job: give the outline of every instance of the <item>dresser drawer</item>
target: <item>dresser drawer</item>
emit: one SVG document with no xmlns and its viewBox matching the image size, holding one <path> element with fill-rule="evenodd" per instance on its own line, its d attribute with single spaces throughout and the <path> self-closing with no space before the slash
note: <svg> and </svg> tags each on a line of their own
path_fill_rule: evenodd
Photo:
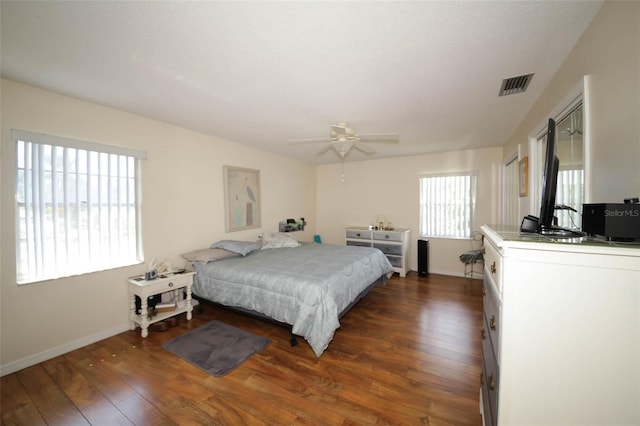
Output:
<svg viewBox="0 0 640 426">
<path fill-rule="evenodd" d="M 484 416 L 483 423 L 484 426 L 495 426 L 496 424 L 493 420 L 493 413 L 491 412 L 489 392 L 487 384 L 486 376 L 486 372 L 483 368 L 481 375 L 481 386 L 482 398 L 483 418 Z"/>
<path fill-rule="evenodd" d="M 488 395 L 488 401 L 490 416 L 492 420 L 492 424 L 496 424 L 497 418 L 499 384 L 500 377 L 499 372 L 499 367 L 492 347 L 491 347 L 489 335 L 485 335 L 483 338 L 483 371 L 482 384 L 484 392 L 483 393 L 483 402 L 486 408 L 485 395 Z M 489 327 L 488 323 L 484 324 L 485 329 Z"/>
<path fill-rule="evenodd" d="M 401 245 L 387 244 L 378 243 L 374 242 L 373 245 L 374 248 L 377 248 L 383 252 L 383 253 L 393 255 L 398 255 L 398 256 L 402 255 L 402 247 Z"/>
<path fill-rule="evenodd" d="M 170 280 L 158 283 L 152 285 L 152 290 L 156 292 L 163 292 L 177 289 L 183 287 L 185 287 L 193 282 L 193 277 L 189 275 L 182 277 L 175 277 Z"/>
<path fill-rule="evenodd" d="M 492 278 L 499 292 L 502 293 L 502 281 L 503 269 L 502 258 L 495 247 L 489 242 L 485 243 L 484 264 L 485 269 L 489 274 Z"/>
<path fill-rule="evenodd" d="M 373 231 L 373 239 L 377 240 L 388 241 L 401 242 L 403 234 L 398 232 L 377 231 Z"/>
<path fill-rule="evenodd" d="M 370 230 L 346 230 L 346 238 L 359 239 L 371 239 L 372 234 Z"/>
<path fill-rule="evenodd" d="M 370 242 L 366 241 L 361 241 L 347 240 L 346 243 L 346 245 L 351 246 L 370 247 L 372 247 L 371 246 Z"/>
<path fill-rule="evenodd" d="M 492 282 L 491 278 L 485 270 L 485 279 L 483 285 L 483 311 L 486 323 L 486 332 L 489 338 L 495 353 L 499 353 L 501 321 L 501 303 L 497 296 L 495 287 Z M 500 360 L 498 356 L 497 360 L 498 364 Z"/>
</svg>

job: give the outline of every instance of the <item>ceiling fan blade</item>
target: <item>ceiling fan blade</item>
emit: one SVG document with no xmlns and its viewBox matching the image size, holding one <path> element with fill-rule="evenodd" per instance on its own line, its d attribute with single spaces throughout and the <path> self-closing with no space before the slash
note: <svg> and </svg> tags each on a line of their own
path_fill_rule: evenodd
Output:
<svg viewBox="0 0 640 426">
<path fill-rule="evenodd" d="M 321 143 L 326 143 L 331 142 L 332 138 L 304 138 L 302 139 L 292 139 L 288 141 L 290 145 L 302 144 Z"/>
<path fill-rule="evenodd" d="M 362 152 L 369 155 L 374 154 L 375 152 L 373 149 L 362 143 L 356 143 L 353 145 L 353 149 L 354 148 L 361 151 Z"/>
<path fill-rule="evenodd" d="M 359 134 L 358 137 L 359 139 L 368 143 L 399 143 L 399 136 L 396 134 Z"/>
<path fill-rule="evenodd" d="M 330 144 L 328 144 L 316 152 L 316 155 L 320 155 L 325 153 L 333 148 L 334 147 Z"/>
</svg>

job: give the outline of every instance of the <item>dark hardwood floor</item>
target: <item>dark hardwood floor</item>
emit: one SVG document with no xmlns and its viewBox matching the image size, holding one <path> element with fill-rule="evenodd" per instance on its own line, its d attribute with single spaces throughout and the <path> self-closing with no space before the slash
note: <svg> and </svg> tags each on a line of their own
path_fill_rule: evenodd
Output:
<svg viewBox="0 0 640 426">
<path fill-rule="evenodd" d="M 148 339 L 141 339 L 139 330 L 126 332 L 1 378 L 1 425 L 70 425 L 81 424 L 104 425 L 236 425 L 240 424 L 285 425 L 297 424 L 326 425 L 407 424 L 452 425 L 479 425 L 479 380 L 481 369 L 481 319 L 482 301 L 480 281 L 431 274 L 424 279 L 412 272 L 406 278 L 392 277 L 386 287 L 378 286 L 343 318 L 331 344 L 319 359 L 302 338 L 296 347 L 290 347 L 287 329 L 208 305 L 188 323 L 182 315 L 178 326 L 163 332 L 150 332 Z M 254 333 L 268 336 L 273 340 L 270 345 L 224 377 L 213 377 L 161 348 L 163 341 L 216 319 Z"/>
</svg>

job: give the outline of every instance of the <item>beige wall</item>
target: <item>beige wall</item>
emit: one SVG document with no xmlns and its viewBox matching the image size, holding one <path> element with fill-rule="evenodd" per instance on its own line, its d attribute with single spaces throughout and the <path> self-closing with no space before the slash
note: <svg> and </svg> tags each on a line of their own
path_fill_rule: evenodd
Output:
<svg viewBox="0 0 640 426">
<path fill-rule="evenodd" d="M 534 106 L 504 146 L 504 156 L 514 151 L 519 144 L 526 150 L 528 136 L 543 122 L 585 75 L 589 75 L 589 91 L 591 98 L 590 146 L 586 151 L 587 202 L 620 202 L 627 197 L 640 195 L 640 2 L 607 1 Z M 527 200 L 521 206 L 524 211 L 529 204 Z"/>
<path fill-rule="evenodd" d="M 394 226 L 411 230 L 409 265 L 411 270 L 417 270 L 417 241 L 419 237 L 419 174 L 473 171 L 478 172 L 476 229 L 486 223 L 497 223 L 500 194 L 500 173 L 502 162 L 502 147 L 491 148 L 406 157 L 344 163 L 345 182 L 341 182 L 342 164 L 325 165 L 318 167 L 317 180 L 318 231 L 325 243 L 344 244 L 344 227 L 350 225 L 367 226 L 375 222 L 377 214 L 384 214 Z M 470 248 L 469 240 L 430 239 L 430 272 L 451 275 L 462 275 L 465 267 L 459 260 L 459 255 Z"/>
<path fill-rule="evenodd" d="M 1 83 L 1 234 L 1 263 L 0 364 L 3 373 L 128 329 L 128 304 L 126 278 L 144 272 L 144 265 L 19 286 L 15 283 L 14 216 L 13 204 L 14 182 L 13 146 L 10 142 L 10 129 L 14 128 L 101 143 L 124 146 L 147 151 L 149 158 L 142 163 L 142 186 L 143 196 L 142 219 L 145 258 L 169 259 L 177 262 L 181 261 L 179 254 L 193 249 L 207 247 L 216 240 L 224 238 L 256 240 L 260 229 L 226 234 L 224 224 L 223 180 L 222 166 L 229 165 L 259 169 L 261 173 L 262 201 L 262 231 L 276 231 L 278 222 L 288 217 L 305 217 L 310 225 L 305 232 L 292 234 L 301 240 L 311 241 L 315 231 L 316 219 L 314 166 L 127 113 L 3 79 Z"/>
</svg>

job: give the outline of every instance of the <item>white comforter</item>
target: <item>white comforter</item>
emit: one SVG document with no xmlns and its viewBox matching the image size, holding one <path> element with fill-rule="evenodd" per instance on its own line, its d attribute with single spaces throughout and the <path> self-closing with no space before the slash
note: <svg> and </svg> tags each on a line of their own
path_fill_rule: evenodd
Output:
<svg viewBox="0 0 640 426">
<path fill-rule="evenodd" d="M 378 279 L 392 272 L 392 266 L 381 251 L 373 248 L 319 244 L 304 244 L 298 247 L 260 250 L 243 257 L 235 257 L 193 266 L 197 273 L 192 292 L 198 296 L 227 306 L 240 307 L 264 314 L 276 320 L 292 325 L 292 332 L 306 339 L 318 358 L 327 347 L 339 325 L 339 315 L 366 288 Z"/>
</svg>

